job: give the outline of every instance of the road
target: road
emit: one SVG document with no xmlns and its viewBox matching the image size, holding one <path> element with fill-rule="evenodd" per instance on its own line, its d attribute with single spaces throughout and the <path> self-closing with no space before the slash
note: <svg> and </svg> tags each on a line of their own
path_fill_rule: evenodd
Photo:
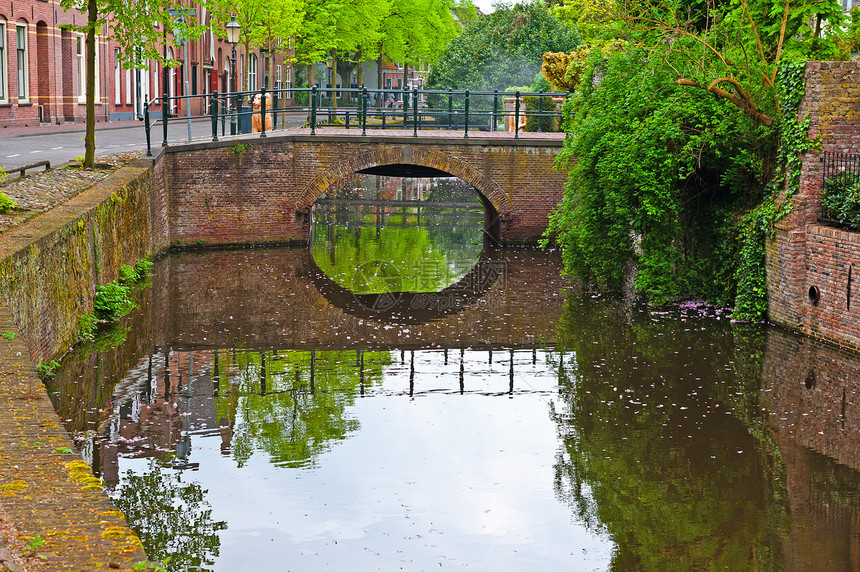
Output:
<svg viewBox="0 0 860 572">
<path fill-rule="evenodd" d="M 46 160 L 51 162 L 52 167 L 71 161 L 84 154 L 84 127 L 78 124 L 63 126 L 45 126 L 0 130 L 0 167 L 8 170 Z M 125 121 L 116 123 L 99 123 L 96 127 L 96 157 L 132 150 L 146 149 L 146 138 L 144 124 L 138 121 Z M 168 125 L 168 144 L 184 143 L 188 141 L 188 128 L 185 118 L 171 118 Z M 211 123 L 208 119 L 192 120 L 192 141 L 211 141 Z M 305 122 L 306 115 L 301 113 L 285 116 L 285 128 L 296 128 Z M 151 130 L 152 148 L 160 147 L 163 137 L 163 126 L 159 123 Z M 221 127 L 219 123 L 219 138 L 221 135 Z M 228 123 L 226 129 L 228 134 L 230 128 Z"/>
</svg>

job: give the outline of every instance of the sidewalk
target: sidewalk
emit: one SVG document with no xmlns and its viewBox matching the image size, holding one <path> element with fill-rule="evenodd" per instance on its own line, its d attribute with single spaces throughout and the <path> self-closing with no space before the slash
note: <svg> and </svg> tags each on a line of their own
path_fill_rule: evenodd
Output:
<svg viewBox="0 0 860 572">
<path fill-rule="evenodd" d="M 22 137 L 46 135 L 54 133 L 73 133 L 78 132 L 85 133 L 86 129 L 85 123 L 66 123 L 61 125 L 53 124 L 41 124 L 37 126 L 15 127 L 8 127 L 0 128 L 0 140 Z M 143 128 L 143 122 L 139 120 L 127 120 L 129 121 L 97 122 L 95 126 L 96 132 L 104 130 L 129 128 L 130 127 L 139 127 Z"/>
</svg>

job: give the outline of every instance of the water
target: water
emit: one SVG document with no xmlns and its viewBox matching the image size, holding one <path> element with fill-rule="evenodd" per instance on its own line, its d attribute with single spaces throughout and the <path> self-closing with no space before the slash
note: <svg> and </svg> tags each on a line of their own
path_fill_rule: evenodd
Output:
<svg viewBox="0 0 860 572">
<path fill-rule="evenodd" d="M 859 357 L 767 326 L 731 323 L 726 312 L 693 303 L 660 311 L 576 294 L 560 278 L 559 254 L 525 249 L 486 250 L 479 231 L 432 223 L 414 230 L 418 213 L 404 212 L 400 219 L 390 215 L 376 242 L 376 221 L 364 214 L 316 216 L 313 247 L 176 254 L 157 262 L 151 286 L 113 338 L 127 338 L 117 349 L 93 352 L 81 347 L 68 357 L 51 388 L 57 409 L 116 503 L 124 510 L 153 560 L 169 558 L 170 570 L 425 570 L 429 569 L 522 570 L 856 569 L 860 496 L 857 401 Z"/>
</svg>

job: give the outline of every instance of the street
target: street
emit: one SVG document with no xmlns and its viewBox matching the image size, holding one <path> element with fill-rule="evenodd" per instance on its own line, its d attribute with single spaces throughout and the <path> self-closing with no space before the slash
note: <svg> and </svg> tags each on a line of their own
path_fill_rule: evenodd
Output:
<svg viewBox="0 0 860 572">
<path fill-rule="evenodd" d="M 0 130 L 0 166 L 7 171 L 48 159 L 53 167 L 72 161 L 84 154 L 84 126 L 80 124 L 56 126 L 52 125 L 23 128 L 12 128 Z M 96 158 L 125 151 L 146 149 L 146 136 L 143 121 L 124 121 L 113 123 L 97 123 L 96 128 Z M 170 118 L 168 125 L 168 144 L 188 143 L 188 122 L 183 118 Z M 191 120 L 192 141 L 211 141 L 211 123 L 209 119 Z M 296 113 L 283 116 L 284 128 L 290 129 L 302 125 L 306 119 L 306 113 Z M 151 130 L 151 144 L 153 149 L 161 146 L 163 138 L 163 125 L 157 122 Z M 219 121 L 218 136 L 222 136 L 221 125 Z M 228 122 L 225 127 L 228 134 L 230 127 Z"/>
</svg>

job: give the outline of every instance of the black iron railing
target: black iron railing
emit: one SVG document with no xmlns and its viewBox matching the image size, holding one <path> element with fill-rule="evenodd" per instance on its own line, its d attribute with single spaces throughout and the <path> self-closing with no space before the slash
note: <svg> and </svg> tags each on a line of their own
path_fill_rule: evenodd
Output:
<svg viewBox="0 0 860 572">
<path fill-rule="evenodd" d="M 836 152 L 824 152 L 822 157 L 823 165 L 823 175 L 821 200 L 822 206 L 820 221 L 825 224 L 849 228 L 856 230 L 860 228 L 860 154 Z"/>
<path fill-rule="evenodd" d="M 220 137 L 257 132 L 263 137 L 273 130 L 284 129 L 288 119 L 300 119 L 313 136 L 319 128 L 360 129 L 363 135 L 370 129 L 397 129 L 409 131 L 416 137 L 420 131 L 434 129 L 460 131 L 468 139 L 470 131 L 510 132 L 515 139 L 523 132 L 560 131 L 562 122 L 562 104 L 569 94 L 542 92 L 538 93 L 436 90 L 372 90 L 364 88 L 321 89 L 314 87 L 237 92 L 233 93 L 159 97 L 145 104 L 144 117 L 148 155 L 150 155 L 153 130 L 161 126 L 162 146 L 168 146 L 170 139 L 178 140 L 179 125 L 187 125 L 187 139 L 210 139 L 216 142 Z M 153 121 L 151 109 L 160 105 L 161 117 Z M 205 112 L 192 115 L 188 113 L 186 106 L 193 106 Z M 162 110 L 177 109 L 177 114 L 172 116 Z"/>
</svg>

